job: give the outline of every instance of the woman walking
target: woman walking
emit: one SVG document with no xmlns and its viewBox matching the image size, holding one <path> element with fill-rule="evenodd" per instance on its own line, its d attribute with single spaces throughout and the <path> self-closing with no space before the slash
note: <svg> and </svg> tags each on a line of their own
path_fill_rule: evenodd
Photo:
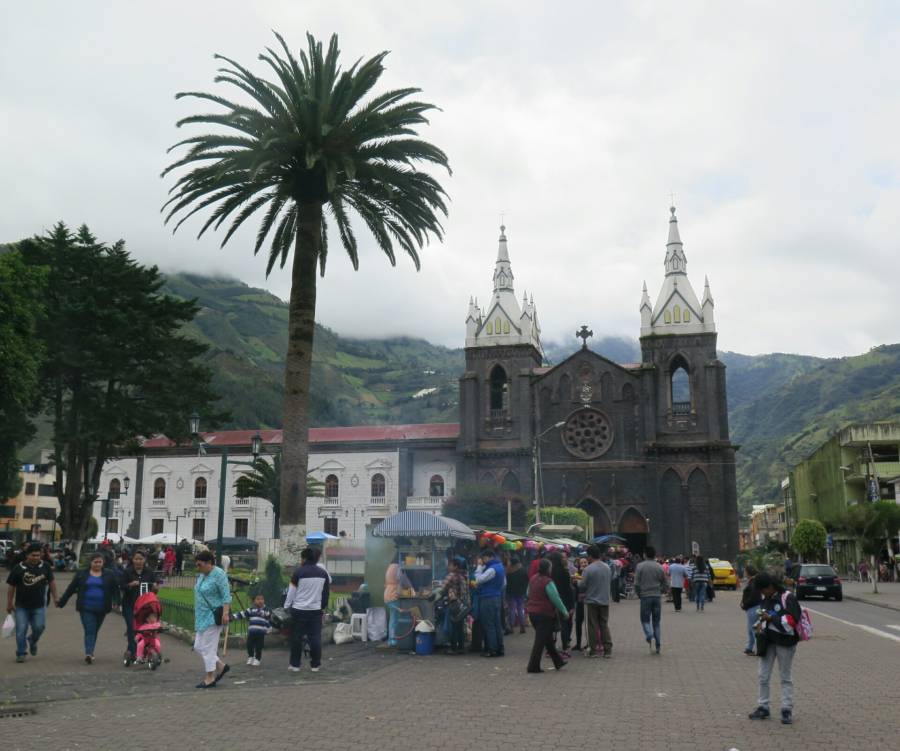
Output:
<svg viewBox="0 0 900 751">
<path fill-rule="evenodd" d="M 571 657 L 570 648 L 572 625 L 572 618 L 575 606 L 575 597 L 570 574 L 562 553 L 554 552 L 548 557 L 551 563 L 551 574 L 555 587 L 564 606 L 566 613 L 560 621 L 561 642 L 562 650 L 561 654 L 565 660 Z"/>
<path fill-rule="evenodd" d="M 760 662 L 758 676 L 758 707 L 749 715 L 750 719 L 768 719 L 770 715 L 770 680 L 774 661 L 778 661 L 781 685 L 781 723 L 787 725 L 792 724 L 793 698 L 792 664 L 799 639 L 798 628 L 802 615 L 800 607 L 793 593 L 786 591 L 783 585 L 766 572 L 760 572 L 755 578 L 756 587 L 762 599 L 758 612 L 760 623 Z"/>
<path fill-rule="evenodd" d="M 740 606 L 745 612 L 747 629 L 747 643 L 744 651 L 745 655 L 751 656 L 755 654 L 756 638 L 754 627 L 758 617 L 757 611 L 762 600 L 755 581 L 757 570 L 749 563 L 746 568 L 748 579 L 743 591 Z"/>
<path fill-rule="evenodd" d="M 538 573 L 529 581 L 526 609 L 534 629 L 534 640 L 527 668 L 527 673 L 540 673 L 544 671 L 540 667 L 542 653 L 546 650 L 557 670 L 562 669 L 567 663 L 556 649 L 554 635 L 559 617 L 568 618 L 571 614 L 565 607 L 554 582 L 550 577 L 551 565 L 549 560 L 543 558 L 538 565 Z"/>
<path fill-rule="evenodd" d="M 126 625 L 127 648 L 123 661 L 126 667 L 130 666 L 134 661 L 136 656 L 136 643 L 133 619 L 133 614 L 135 602 L 142 592 L 142 586 L 145 585 L 146 591 L 154 592 L 158 590 L 155 574 L 147 564 L 145 550 L 139 549 L 133 553 L 132 559 L 125 567 L 121 580 L 122 596 L 122 615 Z"/>
<path fill-rule="evenodd" d="M 106 616 L 112 608 L 114 594 L 117 588 L 116 576 L 112 570 L 104 567 L 105 557 L 100 551 L 91 556 L 88 568 L 77 572 L 58 603 L 58 607 L 63 608 L 72 595 L 76 595 L 76 608 L 82 622 L 84 637 L 85 662 L 90 665 L 94 663 L 94 654 L 99 631 Z"/>
<path fill-rule="evenodd" d="M 214 687 L 231 668 L 218 657 L 218 643 L 222 628 L 229 623 L 231 596 L 227 575 L 221 568 L 216 566 L 213 554 L 208 551 L 201 551 L 195 558 L 198 575 L 194 588 L 195 632 L 194 650 L 203 659 L 205 674 L 204 679 L 195 687 L 205 689 Z"/>
<path fill-rule="evenodd" d="M 708 566 L 705 559 L 701 556 L 696 557 L 695 567 L 691 579 L 691 589 L 694 594 L 694 600 L 697 612 L 703 612 L 705 603 L 707 598 L 707 589 L 710 580 Z"/>
</svg>

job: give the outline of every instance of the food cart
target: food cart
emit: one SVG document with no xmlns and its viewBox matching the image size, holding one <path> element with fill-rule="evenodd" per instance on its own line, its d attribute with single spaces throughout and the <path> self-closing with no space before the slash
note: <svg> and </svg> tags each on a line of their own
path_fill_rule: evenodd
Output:
<svg viewBox="0 0 900 751">
<path fill-rule="evenodd" d="M 402 619 L 398 622 L 398 648 L 405 650 L 413 648 L 415 624 L 423 620 L 434 621 L 434 607 L 430 598 L 433 590 L 446 576 L 448 559 L 454 549 L 462 542 L 474 542 L 477 535 L 468 527 L 459 521 L 422 511 L 403 511 L 388 517 L 372 531 L 372 537 L 392 539 L 394 546 L 391 561 L 399 564 L 401 572 L 410 585 L 397 602 Z M 377 582 L 367 569 L 368 588 L 373 591 L 382 587 L 384 582 L 383 572 Z M 440 645 L 442 635 L 439 630 L 437 637 Z"/>
</svg>

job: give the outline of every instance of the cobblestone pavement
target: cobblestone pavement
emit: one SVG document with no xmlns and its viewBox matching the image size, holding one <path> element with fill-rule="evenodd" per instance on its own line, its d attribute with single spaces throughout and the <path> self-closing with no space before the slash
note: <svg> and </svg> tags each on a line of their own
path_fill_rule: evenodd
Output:
<svg viewBox="0 0 900 751">
<path fill-rule="evenodd" d="M 126 743 L 130 749 L 155 749 L 175 739 L 180 747 L 230 746 L 264 743 L 269 748 L 351 749 L 355 747 L 437 749 L 507 749 L 527 743 L 529 748 L 642 748 L 702 751 L 765 749 L 769 751 L 832 748 L 848 750 L 897 747 L 896 707 L 900 697 L 896 676 L 900 644 L 824 617 L 815 618 L 815 639 L 799 646 L 795 664 L 796 722 L 788 728 L 775 721 L 750 722 L 745 715 L 755 706 L 757 660 L 741 654 L 744 621 L 736 593 L 723 593 L 700 615 L 689 608 L 677 615 L 664 605 L 662 657 L 648 654 L 634 600 L 611 607 L 615 657 L 609 660 L 575 657 L 563 671 L 528 676 L 524 669 L 532 633 L 507 638 L 507 658 L 401 656 L 361 644 L 327 648 L 322 673 L 287 674 L 285 652 L 272 649 L 260 671 L 237 663 L 219 689 L 197 692 L 198 660 L 186 647 L 167 638 L 164 647 L 173 660 L 157 672 L 135 675 L 114 663 L 121 644 L 104 630 L 99 663 L 88 669 L 69 648 L 54 654 L 51 636 L 64 644 L 78 628 L 72 611 L 52 614 L 46 648 L 31 664 L 15 665 L 8 642 L 0 659 L 0 686 L 6 698 L 34 702 L 35 716 L 0 720 L 0 746 L 4 749 L 106 749 Z M 36 686 L 55 699 L 60 683 L 67 687 L 57 702 L 44 700 Z M 776 707 L 780 689 L 773 680 L 773 702 Z M 29 672 L 12 678 L 19 667 Z"/>
</svg>

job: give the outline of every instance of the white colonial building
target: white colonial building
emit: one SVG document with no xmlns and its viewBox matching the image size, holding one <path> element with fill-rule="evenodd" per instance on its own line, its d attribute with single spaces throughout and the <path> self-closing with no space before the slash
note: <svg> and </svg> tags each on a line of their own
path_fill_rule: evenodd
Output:
<svg viewBox="0 0 900 751">
<path fill-rule="evenodd" d="M 212 539 L 217 534 L 222 453 L 228 451 L 223 536 L 246 537 L 259 541 L 272 538 L 274 522 L 271 505 L 264 499 L 240 497 L 236 480 L 250 469 L 250 447 L 254 431 L 204 432 L 201 450 L 193 444 L 177 445 L 163 436 L 143 441 L 141 454 L 109 460 L 103 468 L 99 497 L 111 499 L 108 522 L 103 501 L 96 503 L 94 515 L 103 529 L 136 538 L 162 533 L 200 540 Z M 313 428 L 310 432 L 309 473 L 324 485 L 323 496 L 307 498 L 307 526 L 310 533 L 320 531 L 352 538 L 363 538 L 367 527 L 402 509 L 415 508 L 439 512 L 446 497 L 455 493 L 457 424 L 410 425 Z M 262 430 L 264 456 L 280 450 L 281 430 Z"/>
</svg>

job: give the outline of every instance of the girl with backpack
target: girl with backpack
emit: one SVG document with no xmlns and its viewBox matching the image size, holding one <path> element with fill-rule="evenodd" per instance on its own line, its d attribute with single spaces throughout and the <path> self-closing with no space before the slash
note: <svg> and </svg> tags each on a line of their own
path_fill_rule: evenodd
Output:
<svg viewBox="0 0 900 751">
<path fill-rule="evenodd" d="M 757 643 L 757 653 L 760 658 L 758 677 L 758 706 L 749 716 L 751 720 L 769 718 L 770 679 L 774 663 L 778 661 L 781 686 L 781 723 L 787 725 L 792 724 L 793 700 L 792 666 L 797 644 L 801 639 L 801 630 L 808 627 L 800 606 L 794 594 L 786 590 L 782 583 L 766 572 L 759 572 L 754 579 L 756 590 L 763 599 L 758 608 Z"/>
</svg>

